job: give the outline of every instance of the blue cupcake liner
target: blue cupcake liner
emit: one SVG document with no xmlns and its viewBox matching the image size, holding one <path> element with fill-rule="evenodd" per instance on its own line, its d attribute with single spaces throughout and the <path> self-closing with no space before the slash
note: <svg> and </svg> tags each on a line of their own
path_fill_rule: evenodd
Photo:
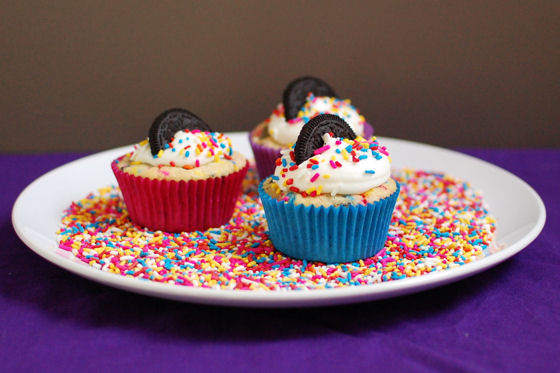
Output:
<svg viewBox="0 0 560 373">
<path fill-rule="evenodd" d="M 259 185 L 259 194 L 262 201 L 269 228 L 269 236 L 276 249 L 293 258 L 332 263 L 350 262 L 371 257 L 383 249 L 387 237 L 389 226 L 400 188 L 398 182 L 395 192 L 385 198 L 370 204 L 354 206 L 350 205 L 322 207 L 297 205 L 290 201 L 280 201 L 272 197 L 264 190 L 263 186 L 265 179 Z"/>
</svg>

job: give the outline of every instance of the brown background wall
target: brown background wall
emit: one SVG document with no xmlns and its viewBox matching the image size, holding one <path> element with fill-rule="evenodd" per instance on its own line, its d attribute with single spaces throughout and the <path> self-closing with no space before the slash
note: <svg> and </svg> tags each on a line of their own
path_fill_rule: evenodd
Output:
<svg viewBox="0 0 560 373">
<path fill-rule="evenodd" d="M 167 1 L 96 2 L 63 0 L 3 3 L 0 19 L 0 124 L 2 129 L 1 152 L 99 150 L 132 143 L 146 136 L 151 120 L 163 109 L 180 105 L 200 115 L 218 131 L 247 130 L 266 117 L 279 101 L 284 87 L 294 77 L 311 73 L 328 81 L 343 98 L 349 98 L 375 127 L 378 134 L 449 146 L 475 146 L 556 147 L 560 145 L 560 1 L 411 1 L 357 2 L 339 1 L 320 2 L 262 1 L 190 3 Z"/>
</svg>

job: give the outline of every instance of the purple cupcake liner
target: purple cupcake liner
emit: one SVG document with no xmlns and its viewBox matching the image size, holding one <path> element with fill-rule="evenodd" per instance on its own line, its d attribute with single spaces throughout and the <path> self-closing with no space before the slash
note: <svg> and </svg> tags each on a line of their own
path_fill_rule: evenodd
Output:
<svg viewBox="0 0 560 373">
<path fill-rule="evenodd" d="M 374 133 L 374 129 L 372 125 L 366 122 L 365 124 L 364 122 L 364 138 L 368 139 L 372 137 Z"/>
<path fill-rule="evenodd" d="M 320 207 L 297 205 L 290 201 L 280 201 L 268 195 L 263 189 L 264 180 L 259 186 L 259 194 L 262 201 L 269 228 L 269 236 L 276 249 L 293 258 L 332 263 L 352 262 L 374 256 L 384 248 L 392 215 L 400 189 L 398 184 L 395 192 L 385 198 L 370 204 L 357 206 L 349 205 L 340 206 Z"/>
<path fill-rule="evenodd" d="M 273 174 L 275 170 L 276 166 L 276 160 L 281 156 L 280 149 L 276 149 L 272 148 L 253 142 L 252 137 L 252 133 L 249 133 L 249 140 L 254 156 L 259 177 L 260 181 L 261 180 Z"/>
</svg>

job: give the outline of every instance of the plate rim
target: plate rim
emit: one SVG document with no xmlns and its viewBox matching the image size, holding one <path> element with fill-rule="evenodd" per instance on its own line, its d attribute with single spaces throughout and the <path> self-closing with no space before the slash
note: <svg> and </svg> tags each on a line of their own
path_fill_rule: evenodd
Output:
<svg viewBox="0 0 560 373">
<path fill-rule="evenodd" d="M 526 182 L 516 175 L 494 164 L 462 152 L 429 144 L 388 137 L 378 137 L 381 141 L 388 140 L 416 146 L 424 146 L 439 151 L 451 152 L 484 164 L 507 174 L 523 186 L 534 197 L 538 211 L 538 218 L 529 232 L 512 244 L 492 254 L 449 270 L 433 272 L 416 277 L 353 287 L 292 291 L 285 290 L 273 291 L 259 291 L 200 288 L 160 283 L 117 275 L 101 271 L 86 264 L 70 260 L 56 253 L 56 249 L 41 247 L 28 237 L 24 227 L 20 225 L 19 217 L 27 195 L 38 185 L 53 174 L 64 168 L 69 168 L 98 157 L 131 149 L 132 145 L 128 145 L 105 150 L 76 159 L 56 167 L 44 173 L 32 181 L 20 192 L 13 205 L 11 219 L 14 230 L 22 242 L 35 253 L 55 265 L 77 275 L 105 285 L 140 294 L 186 302 L 227 306 L 270 308 L 303 307 L 337 305 L 384 299 L 422 291 L 460 280 L 491 268 L 515 255 L 533 242 L 543 229 L 546 219 L 546 208 L 539 194 Z M 226 132 L 227 136 L 248 136 L 248 132 Z M 56 247 L 56 236 L 53 243 Z"/>
</svg>

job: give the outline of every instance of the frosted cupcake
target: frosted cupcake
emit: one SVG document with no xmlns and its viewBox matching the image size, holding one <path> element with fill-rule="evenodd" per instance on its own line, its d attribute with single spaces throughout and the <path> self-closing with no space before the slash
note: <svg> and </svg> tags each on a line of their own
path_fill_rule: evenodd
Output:
<svg viewBox="0 0 560 373">
<path fill-rule="evenodd" d="M 283 100 L 266 120 L 260 123 L 249 135 L 251 144 L 255 158 L 258 172 L 261 179 L 272 174 L 274 171 L 276 158 L 280 157 L 280 151 L 289 147 L 295 143 L 304 124 L 317 115 L 329 113 L 335 114 L 344 119 L 356 134 L 368 138 L 373 134 L 373 129 L 355 107 L 347 100 L 339 99 L 333 89 L 326 83 L 319 79 L 311 77 L 302 77 L 291 82 L 284 91 Z"/>
<path fill-rule="evenodd" d="M 203 230 L 224 224 L 231 218 L 236 201 L 241 192 L 241 185 L 248 168 L 248 162 L 242 154 L 232 150 L 230 138 L 221 133 L 211 131 L 207 124 L 195 115 L 184 109 L 171 109 L 164 112 L 155 119 L 150 129 L 148 138 L 136 145 L 133 151 L 113 161 L 111 166 L 120 187 L 129 215 L 133 222 L 148 229 L 172 232 Z"/>
<path fill-rule="evenodd" d="M 400 187 L 390 176 L 390 160 L 387 150 L 378 144 L 375 138 L 366 139 L 356 135 L 347 123 L 338 116 L 326 114 L 315 117 L 304 126 L 294 146 L 281 152 L 281 157 L 277 160 L 274 174 L 261 182 L 259 192 L 268 222 L 270 239 L 277 249 L 294 258 L 319 261 L 329 263 L 357 261 L 375 255 L 384 247 L 392 214 Z"/>
</svg>

